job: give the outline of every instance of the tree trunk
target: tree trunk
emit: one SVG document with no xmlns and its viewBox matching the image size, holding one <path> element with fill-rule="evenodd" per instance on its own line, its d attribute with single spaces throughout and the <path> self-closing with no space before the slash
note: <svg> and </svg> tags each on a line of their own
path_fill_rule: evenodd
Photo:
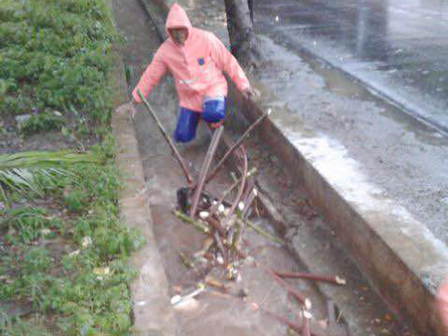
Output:
<svg viewBox="0 0 448 336">
<path fill-rule="evenodd" d="M 232 54 L 238 59 L 240 63 L 247 67 L 258 67 L 262 58 L 253 29 L 251 10 L 253 0 L 224 0 L 225 4 L 227 19 L 227 24 Z"/>
</svg>

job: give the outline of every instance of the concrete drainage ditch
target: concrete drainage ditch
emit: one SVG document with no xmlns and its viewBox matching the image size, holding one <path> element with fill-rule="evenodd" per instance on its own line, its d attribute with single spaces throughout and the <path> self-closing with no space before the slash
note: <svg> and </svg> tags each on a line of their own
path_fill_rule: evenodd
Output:
<svg viewBox="0 0 448 336">
<path fill-rule="evenodd" d="M 253 184 L 260 193 L 251 212 L 250 221 L 270 234 L 269 238 L 247 228 L 242 240 L 241 253 L 234 254 L 234 272 L 229 276 L 229 263 L 224 262 L 224 252 L 215 239 L 216 249 L 208 255 L 206 251 L 213 243 L 213 237 L 199 232 L 172 213 L 178 206 L 176 191 L 186 185 L 181 170 L 171 155 L 170 150 L 151 118 L 142 105 L 134 122 L 146 183 L 145 190 L 152 215 L 154 236 L 158 246 L 168 283 L 168 292 L 177 322 L 176 333 L 188 335 L 207 334 L 232 335 L 287 333 L 289 328 L 306 334 L 308 317 L 312 316 L 309 322 L 312 335 L 412 335 L 397 315 L 388 310 L 381 298 L 371 287 L 354 263 L 351 256 L 343 250 L 337 237 L 318 210 L 312 207 L 308 190 L 289 170 L 274 146 L 267 145 L 260 132 L 256 132 L 245 143 L 248 156 L 248 167 L 257 167 L 258 174 Z M 147 62 L 147 50 L 155 50 L 160 42 L 142 9 L 135 0 L 133 6 L 116 5 L 118 27 L 130 37 L 123 53 L 127 69 L 135 69 L 135 75 L 130 77 L 130 85 L 134 84 Z M 151 95 L 150 100 L 163 124 L 171 131 L 175 123 L 177 107 L 172 85 L 169 79 L 163 81 Z M 194 176 L 198 177 L 211 137 L 210 133 L 204 128 L 193 143 L 178 148 L 188 162 Z M 240 112 L 241 101 L 237 99 L 230 100 L 229 111 L 236 114 L 230 116 L 225 126 L 228 138 L 236 140 L 249 125 Z M 207 187 L 209 194 L 217 197 L 233 183 L 229 172 L 238 173 L 234 165 L 230 162 Z M 315 279 L 285 279 L 299 273 L 313 274 Z M 346 285 L 334 284 L 336 277 L 346 279 Z M 305 298 L 313 304 L 311 310 L 308 304 L 304 304 Z M 210 224 L 202 223 L 212 232 Z"/>
</svg>

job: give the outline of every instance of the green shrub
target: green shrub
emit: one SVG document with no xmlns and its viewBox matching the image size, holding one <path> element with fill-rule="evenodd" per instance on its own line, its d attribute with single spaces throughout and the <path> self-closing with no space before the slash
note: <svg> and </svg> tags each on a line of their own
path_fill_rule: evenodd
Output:
<svg viewBox="0 0 448 336">
<path fill-rule="evenodd" d="M 48 112 L 33 115 L 20 126 L 20 130 L 26 135 L 30 135 L 35 133 L 39 133 L 49 131 L 59 130 L 64 124 L 64 120 L 62 117 L 58 116 L 53 113 Z"/>
</svg>

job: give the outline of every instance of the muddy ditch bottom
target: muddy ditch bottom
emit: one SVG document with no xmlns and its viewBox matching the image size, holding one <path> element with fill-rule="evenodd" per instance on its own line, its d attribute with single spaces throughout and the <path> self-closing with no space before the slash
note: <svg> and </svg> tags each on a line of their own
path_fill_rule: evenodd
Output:
<svg viewBox="0 0 448 336">
<path fill-rule="evenodd" d="M 285 280 L 297 291 L 312 302 L 312 331 L 316 335 L 411 335 L 407 330 L 382 303 L 378 295 L 374 293 L 346 254 L 340 249 L 320 216 L 307 201 L 306 191 L 298 188 L 282 168 L 281 163 L 255 135 L 245 143 L 249 158 L 249 167 L 257 167 L 259 173 L 256 183 L 257 187 L 285 219 L 287 229 L 271 221 L 268 213 L 254 210 L 250 220 L 272 234 L 284 240 L 286 245 L 277 244 L 251 230 L 246 230 L 243 251 L 249 255 L 238 268 L 239 276 L 234 280 L 227 280 L 227 270 L 221 264 L 211 267 L 209 262 L 195 262 L 195 254 L 211 244 L 211 239 L 180 220 L 172 213 L 177 207 L 176 191 L 186 185 L 185 178 L 148 114 L 140 113 L 135 123 L 147 183 L 146 187 L 154 223 L 154 232 L 170 286 L 170 297 L 189 294 L 204 283 L 205 291 L 193 298 L 175 306 L 180 335 L 209 335 L 211 330 L 217 335 L 289 334 L 292 330 L 268 314 L 265 310 L 301 325 L 303 307 L 277 282 L 266 272 L 265 268 L 283 272 L 303 272 L 347 278 L 348 284 L 344 286 L 320 283 L 299 279 Z M 212 137 L 200 124 L 199 133 L 193 143 L 179 146 L 181 152 L 197 175 Z M 230 167 L 226 167 L 207 187 L 207 191 L 218 197 L 232 183 Z M 167 113 L 160 114 L 165 124 L 172 127 L 175 123 L 175 114 L 168 112 L 176 108 L 172 105 Z M 334 316 L 335 322 L 328 323 L 329 314 Z M 235 132 L 230 136 L 236 139 L 240 135 Z M 335 303 L 334 309 L 328 307 Z"/>
</svg>

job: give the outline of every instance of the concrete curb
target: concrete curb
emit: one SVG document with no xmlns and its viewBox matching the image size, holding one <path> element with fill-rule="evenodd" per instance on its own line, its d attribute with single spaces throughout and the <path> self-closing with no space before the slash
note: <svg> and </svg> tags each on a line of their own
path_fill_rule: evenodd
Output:
<svg viewBox="0 0 448 336">
<path fill-rule="evenodd" d="M 163 335 L 169 336 L 178 334 L 177 323 L 174 312 L 169 301 L 168 283 L 157 244 L 154 237 L 152 217 L 146 196 L 143 168 L 133 125 L 128 115 L 113 113 L 112 118 L 113 133 L 116 141 L 116 164 L 123 176 L 124 187 L 119 198 L 119 208 L 121 217 L 127 226 L 138 229 L 145 239 L 146 243 L 143 248 L 132 255 L 131 262 L 138 275 L 131 285 L 131 292 L 133 308 L 134 328 L 138 335 L 147 336 Z M 129 100 L 126 93 L 126 83 L 123 63 L 117 54 L 112 79 L 116 93 L 114 103 L 115 108 Z"/>
<path fill-rule="evenodd" d="M 347 156 L 345 149 L 322 137 L 308 133 L 299 138 L 296 133 L 291 137 L 283 126 L 272 118 L 261 125 L 261 136 L 286 165 L 291 174 L 296 177 L 297 183 L 305 185 L 314 206 L 322 212 L 343 245 L 376 290 L 393 311 L 414 326 L 423 335 L 446 335 L 434 306 L 436 287 L 447 273 L 448 259 L 448 249 L 423 225 L 415 220 L 405 209 L 389 199 L 381 199 L 379 191 L 367 181 L 357 169 L 357 162 Z M 244 113 L 249 120 L 254 121 L 263 111 L 253 102 L 243 102 L 237 96 L 236 100 L 239 111 Z"/>
<path fill-rule="evenodd" d="M 308 131 L 304 131 L 302 136 L 297 136 L 297 132 L 288 132 L 288 128 L 274 117 L 262 123 L 260 132 L 263 139 L 287 166 L 293 176 L 297 176 L 297 182 L 305 185 L 313 203 L 325 216 L 349 253 L 377 291 L 394 311 L 415 327 L 423 335 L 439 336 L 446 335 L 434 305 L 436 288 L 448 271 L 448 248 L 423 225 L 417 221 L 402 207 L 392 200 L 382 198 L 378 189 L 369 183 L 367 178 L 361 173 L 357 162 L 348 156 L 345 148 L 331 140 Z M 262 109 L 253 101 L 243 102 L 240 96 L 233 91 L 232 98 L 235 105 L 251 122 L 261 115 Z M 166 17 L 171 1 L 157 0 L 158 9 Z M 161 36 L 165 35 L 162 20 L 152 15 Z M 155 1 L 141 0 L 151 16 Z"/>
</svg>

